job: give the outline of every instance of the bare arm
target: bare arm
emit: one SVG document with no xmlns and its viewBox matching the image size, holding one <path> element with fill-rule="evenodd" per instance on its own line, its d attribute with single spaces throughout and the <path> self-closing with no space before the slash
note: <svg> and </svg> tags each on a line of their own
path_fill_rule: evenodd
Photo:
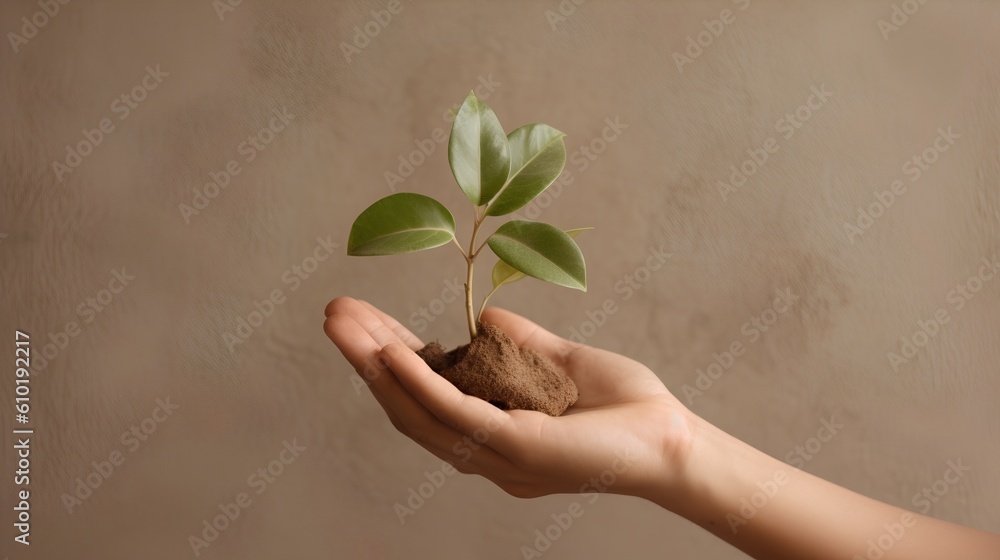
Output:
<svg viewBox="0 0 1000 560">
<path fill-rule="evenodd" d="M 915 513 L 874 500 L 790 466 L 755 449 L 701 420 L 693 421 L 693 443 L 687 462 L 682 489 L 653 485 L 647 498 L 692 521 L 755 558 L 832 560 L 878 559 L 883 560 L 906 559 L 912 560 L 954 558 L 983 559 L 1000 558 L 1000 536 L 975 530 Z"/>
</svg>

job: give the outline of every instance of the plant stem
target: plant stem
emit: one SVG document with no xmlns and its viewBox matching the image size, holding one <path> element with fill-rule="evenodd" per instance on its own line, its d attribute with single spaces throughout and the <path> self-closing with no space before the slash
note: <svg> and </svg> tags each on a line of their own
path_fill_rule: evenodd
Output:
<svg viewBox="0 0 1000 560">
<path fill-rule="evenodd" d="M 472 256 L 474 258 L 479 254 L 486 245 L 488 240 L 484 240 L 482 244 L 476 249 Z M 484 219 L 485 221 L 485 216 Z"/>
<path fill-rule="evenodd" d="M 452 240 L 455 245 L 466 260 L 468 260 L 468 255 L 466 255 L 465 251 L 458 242 L 456 238 L 452 237 Z"/>
<path fill-rule="evenodd" d="M 465 287 L 467 318 L 468 322 L 470 337 L 470 341 L 477 336 L 477 330 L 474 316 L 473 315 L 473 306 L 471 286 L 473 279 L 473 268 L 474 266 L 472 258 L 467 260 L 468 268 L 467 279 Z"/>
<path fill-rule="evenodd" d="M 500 286 L 498 285 L 491 290 L 484 299 L 478 313 L 477 317 L 477 321 L 481 320 L 481 316 L 486 306 L 486 305 L 490 298 L 497 290 Z"/>
<path fill-rule="evenodd" d="M 480 226 L 485 218 L 485 214 L 480 218 L 478 207 L 474 207 L 474 224 L 469 249 L 466 255 L 467 267 L 467 280 L 465 286 L 466 304 L 467 318 L 469 327 L 470 339 L 474 339 L 477 335 L 476 318 L 474 311 L 472 293 L 472 289 L 474 266 L 474 262 L 478 252 L 476 249 L 476 240 Z"/>
</svg>

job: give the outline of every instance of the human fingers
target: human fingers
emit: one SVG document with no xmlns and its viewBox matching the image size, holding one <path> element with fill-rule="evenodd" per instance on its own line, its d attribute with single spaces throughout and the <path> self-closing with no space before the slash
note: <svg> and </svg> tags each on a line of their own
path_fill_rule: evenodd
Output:
<svg viewBox="0 0 1000 560">
<path fill-rule="evenodd" d="M 497 470 L 509 467 L 509 462 L 487 446 L 474 443 L 461 445 L 467 436 L 449 427 L 434 416 L 401 386 L 393 373 L 378 357 L 379 345 L 367 330 L 352 317 L 336 313 L 327 319 L 325 329 L 328 335 L 364 379 L 396 429 L 445 460 L 470 462 L 469 468 L 477 466 L 482 469 Z M 396 345 L 403 344 L 395 340 Z"/>
<path fill-rule="evenodd" d="M 349 316 L 365 329 L 380 347 L 392 342 L 399 342 L 404 341 L 395 330 L 373 311 L 373 306 L 356 299 L 347 296 L 335 298 L 327 307 L 328 316 L 335 314 L 341 314 Z M 378 312 L 382 316 L 389 317 L 383 313 Z"/>
<path fill-rule="evenodd" d="M 368 309 L 380 320 L 394 332 L 401 341 L 413 350 L 417 350 L 423 348 L 424 344 L 421 340 L 395 318 L 379 309 L 370 303 L 364 300 L 356 300 L 362 305 Z"/>
<path fill-rule="evenodd" d="M 423 360 L 401 343 L 385 345 L 379 355 L 392 371 L 402 386 L 433 415 L 450 428 L 496 450 L 502 455 L 516 462 L 525 455 L 523 439 L 519 437 L 518 430 L 508 413 L 479 398 L 462 393 L 452 384 L 429 368 Z"/>
</svg>

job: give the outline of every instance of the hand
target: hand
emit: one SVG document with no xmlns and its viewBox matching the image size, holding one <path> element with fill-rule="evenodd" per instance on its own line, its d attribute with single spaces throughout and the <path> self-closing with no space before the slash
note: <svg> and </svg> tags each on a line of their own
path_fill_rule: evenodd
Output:
<svg viewBox="0 0 1000 560">
<path fill-rule="evenodd" d="M 623 356 L 567 341 L 510 312 L 489 308 L 482 319 L 503 329 L 518 345 L 533 348 L 553 361 L 572 377 L 581 393 L 578 402 L 559 418 L 524 410 L 502 411 L 480 399 L 465 395 L 429 368 L 413 351 L 423 346 L 419 339 L 390 317 L 365 302 L 341 297 L 327 305 L 325 331 L 366 382 L 397 429 L 463 473 L 479 474 L 514 496 L 527 498 L 554 493 L 610 492 L 644 497 L 692 521 L 756 558 L 835 559 L 856 555 L 878 532 L 911 516 L 919 530 L 909 530 L 885 558 L 995 558 L 1000 547 L 1000 536 L 922 516 L 867 498 L 786 465 L 704 422 L 681 405 L 648 368 Z M 741 508 L 749 496 L 761 494 L 762 485 L 783 473 L 781 495 L 747 517 Z"/>
<path fill-rule="evenodd" d="M 476 397 L 465 395 L 433 371 L 413 352 L 424 344 L 400 323 L 367 303 L 349 298 L 337 298 L 326 307 L 325 331 L 366 382 L 396 428 L 432 453 L 451 464 L 461 472 L 482 475 L 513 496 L 528 498 L 555 493 L 608 492 L 644 496 L 681 481 L 684 459 L 691 442 L 690 422 L 694 417 L 647 367 L 626 357 L 566 340 L 515 314 L 495 308 L 486 309 L 483 320 L 502 329 L 516 344 L 534 349 L 563 369 L 577 384 L 580 399 L 561 417 L 551 417 L 539 412 L 519 410 L 503 411 Z"/>
</svg>

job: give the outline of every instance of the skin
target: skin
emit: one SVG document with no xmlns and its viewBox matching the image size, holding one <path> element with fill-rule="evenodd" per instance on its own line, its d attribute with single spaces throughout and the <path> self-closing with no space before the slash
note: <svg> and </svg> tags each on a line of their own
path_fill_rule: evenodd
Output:
<svg viewBox="0 0 1000 560">
<path fill-rule="evenodd" d="M 413 352 L 424 344 L 397 321 L 366 302 L 344 297 L 328 304 L 324 330 L 365 381 L 395 427 L 436 456 L 453 464 L 459 472 L 483 476 L 511 495 L 522 498 L 596 490 L 645 498 L 691 521 L 755 558 L 824 560 L 866 558 L 870 548 L 880 560 L 957 558 L 983 559 L 1000 557 L 1000 536 L 913 513 L 873 500 L 787 465 L 722 432 L 684 407 L 649 368 L 624 356 L 566 340 L 513 313 L 493 307 L 486 310 L 482 319 L 501 328 L 519 345 L 529 347 L 548 357 L 571 376 L 581 393 L 578 402 L 559 418 L 524 410 L 502 411 L 482 400 L 463 394 L 433 371 Z M 601 473 L 616 472 L 612 484 L 602 484 Z M 758 507 L 746 506 L 753 498 Z"/>
</svg>

